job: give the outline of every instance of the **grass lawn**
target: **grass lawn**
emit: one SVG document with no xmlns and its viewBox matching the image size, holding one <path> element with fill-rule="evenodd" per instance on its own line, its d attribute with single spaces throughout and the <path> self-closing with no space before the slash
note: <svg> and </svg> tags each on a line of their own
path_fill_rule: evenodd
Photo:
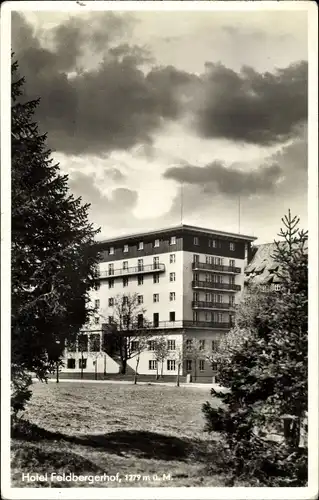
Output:
<svg viewBox="0 0 319 500">
<path fill-rule="evenodd" d="M 201 409 L 202 403 L 211 399 L 209 389 L 166 387 L 154 385 L 62 383 L 34 384 L 32 398 L 23 417 L 34 424 L 29 434 L 16 434 L 12 441 L 12 487 L 93 487 L 89 482 L 50 482 L 50 473 L 72 473 L 80 475 L 120 475 L 121 482 L 94 482 L 94 487 L 215 486 L 225 486 L 225 476 L 208 474 L 206 467 L 218 458 L 218 440 L 203 432 L 204 421 Z M 30 483 L 22 480 L 22 473 L 48 473 L 49 481 Z M 125 475 L 141 475 L 139 480 Z M 163 475 L 170 475 L 170 479 L 163 479 Z"/>
</svg>

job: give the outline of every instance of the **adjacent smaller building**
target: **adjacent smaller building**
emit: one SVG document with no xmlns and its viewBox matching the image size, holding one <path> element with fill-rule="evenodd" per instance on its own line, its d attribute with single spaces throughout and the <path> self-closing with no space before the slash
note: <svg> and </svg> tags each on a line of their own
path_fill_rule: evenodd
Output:
<svg viewBox="0 0 319 500">
<path fill-rule="evenodd" d="M 264 292 L 272 289 L 279 290 L 281 286 L 280 279 L 275 272 L 279 270 L 279 264 L 274 260 L 275 243 L 265 243 L 252 248 L 252 257 L 244 271 L 245 275 L 244 286 L 246 290 L 253 285 L 259 285 Z"/>
</svg>

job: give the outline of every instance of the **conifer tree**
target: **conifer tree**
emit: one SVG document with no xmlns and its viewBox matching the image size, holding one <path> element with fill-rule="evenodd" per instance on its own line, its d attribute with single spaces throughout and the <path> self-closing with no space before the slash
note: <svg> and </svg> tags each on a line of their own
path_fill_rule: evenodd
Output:
<svg viewBox="0 0 319 500">
<path fill-rule="evenodd" d="M 304 486 L 307 478 L 307 444 L 301 443 L 300 432 L 306 421 L 308 393 L 307 389 L 308 285 L 307 232 L 298 229 L 299 219 L 291 216 L 290 211 L 282 220 L 284 227 L 279 234 L 281 240 L 275 242 L 274 260 L 278 265 L 277 275 L 281 281 L 281 290 L 264 293 L 258 288 L 250 290 L 239 307 L 236 317 L 236 326 L 221 343 L 219 351 L 214 360 L 219 366 L 219 382 L 229 390 L 225 393 L 211 392 L 224 403 L 217 409 L 208 403 L 203 406 L 208 431 L 218 431 L 225 435 L 228 449 L 228 465 L 232 471 L 232 480 L 253 476 L 257 483 L 271 485 Z M 270 440 L 270 436 L 276 434 L 282 442 L 278 443 Z"/>
<path fill-rule="evenodd" d="M 88 319 L 90 312 L 87 306 L 89 290 L 96 284 L 98 255 L 94 243 L 94 238 L 98 231 L 88 221 L 88 205 L 82 203 L 80 198 L 75 199 L 69 191 L 67 177 L 60 174 L 58 165 L 53 163 L 51 152 L 46 145 L 46 133 L 42 136 L 34 119 L 34 113 L 41 99 L 23 103 L 23 91 L 24 79 L 18 76 L 18 65 L 15 61 L 11 66 L 12 78 L 11 128 L 12 180 L 12 203 L 11 282 L 12 286 L 11 331 L 12 405 L 14 412 L 22 409 L 29 394 L 30 373 L 34 373 L 41 379 L 45 379 L 52 365 L 57 362 L 63 350 L 65 339 L 76 335 L 79 329 Z"/>
</svg>

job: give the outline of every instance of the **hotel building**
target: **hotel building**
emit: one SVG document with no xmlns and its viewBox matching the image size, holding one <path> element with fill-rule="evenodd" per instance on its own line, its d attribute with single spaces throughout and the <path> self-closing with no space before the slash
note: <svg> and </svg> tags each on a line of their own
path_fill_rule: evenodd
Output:
<svg viewBox="0 0 319 500">
<path fill-rule="evenodd" d="M 118 362 L 103 352 L 101 348 L 103 331 L 107 331 L 107 325 L 112 323 L 114 300 L 117 296 L 138 294 L 138 301 L 145 310 L 145 318 L 154 337 L 165 334 L 171 355 L 165 361 L 163 367 L 163 375 L 167 377 L 177 374 L 177 364 L 174 354 L 186 339 L 198 339 L 203 348 L 213 350 L 221 336 L 228 332 L 233 323 L 234 307 L 239 302 L 244 286 L 244 270 L 250 259 L 252 242 L 257 238 L 251 236 L 212 230 L 183 224 L 175 227 L 119 237 L 98 242 L 100 257 L 100 286 L 92 294 L 92 302 L 97 312 L 91 323 L 84 329 L 87 337 L 82 346 L 78 345 L 70 346 L 66 351 L 63 372 L 71 374 L 97 374 L 100 379 L 104 375 L 119 373 L 120 367 Z M 156 363 L 151 347 L 141 354 L 138 371 L 139 375 L 154 375 L 156 371 Z M 197 359 L 197 381 L 211 381 L 214 374 L 209 362 L 204 359 Z M 182 364 L 181 376 L 194 375 L 194 360 L 185 358 Z M 128 372 L 133 373 L 136 362 L 134 358 L 128 360 Z"/>
</svg>

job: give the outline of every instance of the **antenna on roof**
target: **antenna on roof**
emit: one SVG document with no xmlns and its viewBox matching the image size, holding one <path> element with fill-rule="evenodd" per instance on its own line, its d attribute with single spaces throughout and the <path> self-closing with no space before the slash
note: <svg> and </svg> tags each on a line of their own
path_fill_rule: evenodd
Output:
<svg viewBox="0 0 319 500">
<path fill-rule="evenodd" d="M 183 222 L 183 182 L 181 182 L 180 187 L 180 213 L 181 225 Z"/>
<path fill-rule="evenodd" d="M 238 202 L 238 232 L 240 235 L 241 223 L 241 200 L 240 195 L 239 193 Z"/>
</svg>

